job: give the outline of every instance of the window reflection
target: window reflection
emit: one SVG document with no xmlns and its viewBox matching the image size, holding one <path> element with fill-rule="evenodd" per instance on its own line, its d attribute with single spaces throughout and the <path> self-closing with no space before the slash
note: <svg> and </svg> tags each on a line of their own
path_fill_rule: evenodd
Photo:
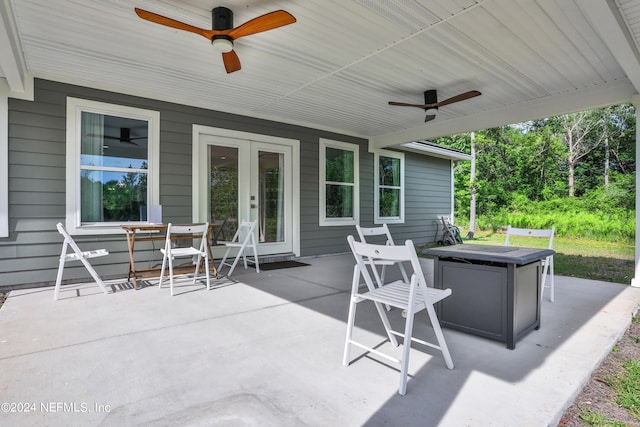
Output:
<svg viewBox="0 0 640 427">
<path fill-rule="evenodd" d="M 238 149 L 234 147 L 230 147 L 210 145 L 209 161 L 210 171 L 209 181 L 210 185 L 209 190 L 210 194 L 209 198 L 210 222 L 214 227 L 214 241 L 231 240 L 237 229 L 238 223 L 238 186 L 239 174 L 238 169 L 239 165 L 238 154 Z"/>
<path fill-rule="evenodd" d="M 147 218 L 148 125 L 148 121 L 86 112 L 82 112 L 81 121 L 81 151 L 80 155 L 81 191 L 81 223 L 143 221 Z"/>
</svg>

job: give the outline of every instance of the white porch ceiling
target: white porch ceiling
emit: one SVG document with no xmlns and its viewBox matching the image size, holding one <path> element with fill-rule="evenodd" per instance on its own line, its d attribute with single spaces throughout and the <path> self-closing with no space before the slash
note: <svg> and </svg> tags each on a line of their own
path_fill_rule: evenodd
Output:
<svg viewBox="0 0 640 427">
<path fill-rule="evenodd" d="M 375 146 L 385 146 L 629 101 L 640 91 L 640 0 L 187 0 L 0 0 L 0 73 L 13 97 L 28 94 L 31 77 L 40 77 L 239 114 L 314 127 L 369 138 Z M 211 28 L 211 8 L 223 5 L 233 10 L 235 26 L 265 13 L 284 8 L 298 19 L 295 24 L 236 40 L 235 45 L 243 70 L 227 75 L 220 56 L 203 37 L 147 22 L 134 15 L 135 6 L 203 28 Z M 437 89 L 440 100 L 471 90 L 481 90 L 482 96 L 441 108 L 435 120 L 425 124 L 422 109 L 388 106 L 388 100 L 422 104 L 425 89 Z"/>
</svg>

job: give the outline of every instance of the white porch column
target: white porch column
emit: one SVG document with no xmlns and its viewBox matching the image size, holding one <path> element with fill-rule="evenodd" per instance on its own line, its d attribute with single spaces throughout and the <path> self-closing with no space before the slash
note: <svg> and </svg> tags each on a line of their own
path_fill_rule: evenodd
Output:
<svg viewBox="0 0 640 427">
<path fill-rule="evenodd" d="M 455 216 L 454 218 L 455 210 L 455 172 L 458 167 L 459 162 L 455 160 L 451 160 L 451 168 L 450 176 L 451 174 L 450 204 L 450 216 L 451 224 L 455 224 Z"/>
<path fill-rule="evenodd" d="M 0 238 L 9 236 L 8 198 L 9 187 L 8 186 L 8 99 L 7 92 L 0 86 Z"/>
<path fill-rule="evenodd" d="M 636 211 L 635 240 L 635 272 L 634 277 L 631 281 L 631 286 L 640 287 L 640 233 L 638 233 L 640 221 L 640 174 L 638 170 L 637 163 L 638 159 L 640 159 L 640 133 L 638 130 L 638 124 L 640 124 L 640 95 L 634 95 L 632 101 L 636 109 L 636 165 L 635 180 L 636 198 L 635 207 Z"/>
</svg>

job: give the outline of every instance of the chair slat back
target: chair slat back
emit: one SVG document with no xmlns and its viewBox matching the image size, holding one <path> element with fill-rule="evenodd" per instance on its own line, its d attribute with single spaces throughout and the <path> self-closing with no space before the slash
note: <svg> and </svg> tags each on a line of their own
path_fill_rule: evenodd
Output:
<svg viewBox="0 0 640 427">
<path fill-rule="evenodd" d="M 237 232 L 238 234 L 238 241 L 243 242 L 247 240 L 251 236 L 254 231 L 257 221 L 241 221 L 240 225 Z"/>
<path fill-rule="evenodd" d="M 394 242 L 387 224 L 383 224 L 382 226 L 376 227 L 361 227 L 360 225 L 356 225 L 356 229 L 358 233 L 361 242 L 367 243 L 367 237 L 384 236 L 387 245 L 394 245 Z M 376 243 L 372 241 L 371 243 Z"/>
<path fill-rule="evenodd" d="M 66 245 L 71 246 L 77 257 L 82 257 L 83 252 L 79 247 L 75 241 L 68 232 L 62 223 L 57 223 L 57 228 L 59 233 L 64 237 L 64 241 L 63 246 L 61 257 L 66 256 Z"/>
<path fill-rule="evenodd" d="M 208 223 L 201 224 L 185 225 L 174 225 L 170 223 L 169 226 L 170 226 L 171 234 L 189 234 L 193 235 L 206 233 L 208 229 Z"/>
<path fill-rule="evenodd" d="M 380 245 L 361 242 L 357 242 L 350 234 L 347 239 L 357 263 L 356 268 L 358 268 L 365 279 L 367 286 L 373 286 L 373 282 L 370 277 L 366 264 L 367 260 L 380 261 L 410 262 L 413 270 L 413 275 L 417 280 L 420 287 L 424 287 L 423 295 L 427 295 L 426 291 L 427 283 L 412 240 L 407 240 L 404 245 Z M 385 284 L 378 283 L 379 287 Z M 375 280 L 379 280 L 378 276 Z"/>
<path fill-rule="evenodd" d="M 518 236 L 540 238 L 548 238 L 549 242 L 548 249 L 553 249 L 553 240 L 555 232 L 555 225 L 550 229 L 536 229 L 518 228 L 512 227 L 508 224 L 505 240 L 505 246 L 510 246 L 510 236 Z"/>
<path fill-rule="evenodd" d="M 249 243 L 249 239 L 253 234 L 257 221 L 250 221 L 242 220 L 239 225 L 230 243 L 239 243 L 244 245 Z"/>
<path fill-rule="evenodd" d="M 165 249 L 170 249 L 173 241 L 175 241 L 176 235 L 187 236 L 200 236 L 199 250 L 203 252 L 207 241 L 207 237 L 209 226 L 209 222 L 202 224 L 178 225 L 168 224 L 167 228 Z"/>
</svg>

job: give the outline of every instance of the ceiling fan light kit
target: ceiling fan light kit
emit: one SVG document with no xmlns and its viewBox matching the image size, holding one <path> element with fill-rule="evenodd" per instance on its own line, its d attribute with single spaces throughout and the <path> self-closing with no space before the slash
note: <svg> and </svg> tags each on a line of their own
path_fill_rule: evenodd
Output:
<svg viewBox="0 0 640 427">
<path fill-rule="evenodd" d="M 233 48 L 233 41 L 229 37 L 225 36 L 218 35 L 213 37 L 212 41 L 212 45 L 214 49 L 218 52 L 223 53 L 230 52 Z"/>
</svg>

